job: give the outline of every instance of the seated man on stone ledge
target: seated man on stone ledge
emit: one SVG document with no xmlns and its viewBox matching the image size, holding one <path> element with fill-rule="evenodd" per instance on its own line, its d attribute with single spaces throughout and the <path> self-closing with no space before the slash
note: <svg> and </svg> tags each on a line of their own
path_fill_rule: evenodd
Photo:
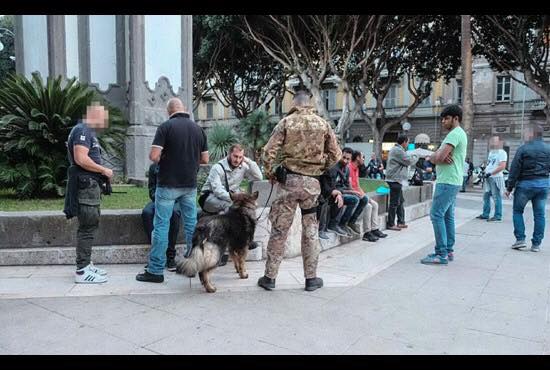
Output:
<svg viewBox="0 0 550 370">
<path fill-rule="evenodd" d="M 225 213 L 231 207 L 232 203 L 229 192 L 241 192 L 241 184 L 245 178 L 250 181 L 255 181 L 262 180 L 263 176 L 257 163 L 244 155 L 244 148 L 239 144 L 235 144 L 230 147 L 228 156 L 219 161 L 211 167 L 208 177 L 201 190 L 201 195 L 198 201 L 204 215 Z M 257 244 L 254 241 L 249 248 L 249 250 L 257 248 Z M 220 265 L 224 265 L 228 258 L 225 254 Z"/>
</svg>

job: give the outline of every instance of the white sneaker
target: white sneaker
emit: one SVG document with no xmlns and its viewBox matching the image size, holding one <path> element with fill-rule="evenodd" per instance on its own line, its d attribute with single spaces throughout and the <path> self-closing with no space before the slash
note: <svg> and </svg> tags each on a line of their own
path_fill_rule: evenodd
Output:
<svg viewBox="0 0 550 370">
<path fill-rule="evenodd" d="M 75 283 L 92 284 L 98 284 L 107 282 L 107 278 L 96 273 L 92 270 L 91 265 L 85 267 L 76 271 L 75 274 Z"/>
<path fill-rule="evenodd" d="M 91 271 L 97 274 L 102 276 L 106 276 L 107 275 L 107 271 L 103 269 L 99 268 L 94 265 L 93 266 L 93 262 L 90 262 L 89 266 Z"/>
</svg>

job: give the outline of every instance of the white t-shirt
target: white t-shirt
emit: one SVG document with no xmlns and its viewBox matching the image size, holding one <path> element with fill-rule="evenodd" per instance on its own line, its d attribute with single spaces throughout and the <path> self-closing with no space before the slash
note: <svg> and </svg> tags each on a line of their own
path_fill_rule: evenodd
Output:
<svg viewBox="0 0 550 370">
<path fill-rule="evenodd" d="M 507 154 L 503 149 L 499 149 L 497 150 L 491 150 L 488 157 L 487 166 L 485 170 L 485 173 L 491 173 L 499 166 L 500 162 L 506 162 L 507 160 Z M 497 176 L 502 177 L 503 175 L 503 171 L 501 171 L 497 174 L 493 176 Z"/>
</svg>

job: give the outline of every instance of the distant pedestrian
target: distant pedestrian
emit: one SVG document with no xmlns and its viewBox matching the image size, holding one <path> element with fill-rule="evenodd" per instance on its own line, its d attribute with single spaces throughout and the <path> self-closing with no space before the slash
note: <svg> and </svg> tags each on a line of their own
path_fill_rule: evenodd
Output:
<svg viewBox="0 0 550 370">
<path fill-rule="evenodd" d="M 545 229 L 545 211 L 548 192 L 550 185 L 549 179 L 550 171 L 550 145 L 543 142 L 543 128 L 537 124 L 531 124 L 524 132 L 524 139 L 526 143 L 518 148 L 511 165 L 508 181 L 506 196 L 509 197 L 511 192 L 515 189 L 513 203 L 513 215 L 514 233 L 516 241 L 511 248 L 520 250 L 526 247 L 525 238 L 525 227 L 523 214 L 526 204 L 531 201 L 533 210 L 534 222 L 534 229 L 530 251 L 539 252 Z"/>
<path fill-rule="evenodd" d="M 477 219 L 487 220 L 489 222 L 502 222 L 502 196 L 505 190 L 505 184 L 503 174 L 508 159 L 507 154 L 502 148 L 502 143 L 497 135 L 490 139 L 490 151 L 488 156 L 487 165 L 485 169 L 485 180 L 483 184 L 484 195 L 483 200 L 483 212 Z M 495 206 L 494 217 L 490 217 L 491 205 L 490 200 L 492 196 Z"/>
<path fill-rule="evenodd" d="M 410 165 L 415 165 L 418 160 L 418 155 L 405 152 L 409 142 L 407 135 L 399 135 L 397 139 L 397 144 L 390 150 L 387 161 L 386 180 L 390 188 L 390 201 L 388 213 L 387 229 L 397 231 L 408 227 L 405 222 L 404 199 L 402 188 L 404 184 L 408 182 L 409 177 L 408 170 Z M 395 224 L 395 219 L 397 215 L 397 224 Z"/>
<path fill-rule="evenodd" d="M 183 220 L 186 245 L 184 256 L 188 257 L 192 247 L 192 238 L 197 220 L 196 200 L 197 192 L 197 174 L 200 164 L 207 164 L 209 159 L 206 134 L 202 128 L 192 120 L 186 108 L 180 99 L 173 98 L 168 101 L 167 108 L 169 119 L 160 125 L 157 129 L 149 156 L 150 160 L 160 165 L 155 196 L 155 209 L 154 226 L 152 236 L 152 244 L 149 256 L 148 266 L 144 272 L 137 275 L 136 280 L 146 282 L 160 283 L 164 281 L 163 271 L 166 264 L 166 252 L 168 245 L 168 236 L 170 221 L 175 203 L 179 205 Z"/>
<path fill-rule="evenodd" d="M 463 169 L 467 146 L 467 135 L 460 125 L 462 117 L 462 109 L 457 105 L 450 105 L 441 112 L 442 124 L 445 129 L 449 131 L 438 150 L 431 157 L 432 162 L 437 165 L 438 172 L 430 215 L 436 240 L 435 253 L 430 254 L 420 261 L 424 264 L 446 264 L 454 259 L 455 230 L 454 215 L 456 196 L 463 182 Z"/>
</svg>

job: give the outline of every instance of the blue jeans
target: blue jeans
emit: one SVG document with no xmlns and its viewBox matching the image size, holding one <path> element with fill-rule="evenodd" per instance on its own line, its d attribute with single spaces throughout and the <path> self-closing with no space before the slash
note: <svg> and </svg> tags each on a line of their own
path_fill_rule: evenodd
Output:
<svg viewBox="0 0 550 370">
<path fill-rule="evenodd" d="M 368 197 L 369 196 L 365 195 L 364 196 L 360 198 L 356 196 L 359 200 L 359 202 L 355 208 L 353 213 L 351 217 L 348 222 L 351 223 L 356 223 L 363 210 L 366 206 L 368 203 Z"/>
<path fill-rule="evenodd" d="M 484 193 L 483 200 L 483 210 L 482 217 L 489 218 L 491 207 L 490 199 L 492 195 L 495 205 L 495 209 L 494 218 L 501 220 L 502 218 L 502 196 L 500 190 L 493 179 L 489 177 L 486 181 L 488 186 L 490 190 Z"/>
<path fill-rule="evenodd" d="M 436 243 L 435 248 L 435 253 L 440 256 L 446 258 L 449 252 L 453 252 L 453 247 L 455 243 L 455 231 L 454 214 L 456 197 L 460 187 L 459 185 L 441 184 L 436 185 L 435 194 L 434 192 L 430 216 L 433 226 Z"/>
<path fill-rule="evenodd" d="M 196 200 L 197 188 L 173 188 L 157 187 L 155 194 L 155 208 L 154 227 L 152 235 L 152 245 L 149 255 L 149 259 L 147 271 L 152 274 L 159 275 L 163 275 L 163 271 L 166 264 L 166 252 L 168 245 L 168 235 L 171 218 L 175 203 L 179 204 L 180 210 L 184 223 L 184 232 L 187 251 L 192 247 L 192 238 L 197 220 Z"/>
<path fill-rule="evenodd" d="M 523 215 L 524 209 L 529 200 L 532 202 L 534 219 L 534 228 L 533 237 L 531 240 L 533 245 L 540 245 L 544 236 L 545 224 L 545 209 L 548 192 L 548 188 L 531 188 L 517 187 L 514 192 L 513 209 L 513 214 L 514 234 L 517 241 L 525 241 L 525 227 Z"/>
</svg>

